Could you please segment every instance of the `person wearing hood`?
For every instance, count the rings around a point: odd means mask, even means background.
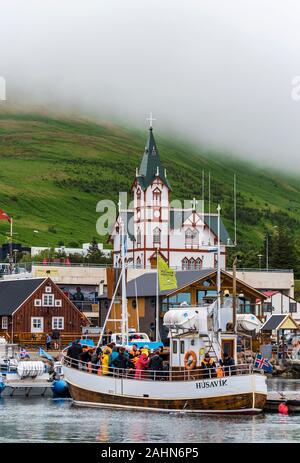
[[[163,361],[159,354],[160,354],[160,350],[156,349],[153,354],[150,358],[148,367],[151,372],[152,378],[152,379],[156,379],[158,376],[156,372],[158,371],[162,371],[163,369]]]
[[[120,346],[118,355],[112,362],[112,366],[115,368],[123,370],[127,368],[128,368],[129,364],[128,357],[125,353],[125,348]]]
[[[148,368],[149,361],[148,356],[144,353],[142,353],[139,358],[136,364],[135,377],[135,379],[142,379],[143,376],[143,372]]]
[[[102,370],[102,375],[108,375],[109,373],[109,366],[110,354],[110,350],[106,348],[105,348],[103,353],[101,357]]]
[[[113,362],[114,364],[114,362],[118,356],[119,354],[117,346],[114,346],[111,353],[110,352],[109,363],[109,367],[114,367]]]

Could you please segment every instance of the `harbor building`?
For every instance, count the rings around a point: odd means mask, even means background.
[[[177,271],[176,275],[178,287],[172,290],[158,292],[159,304],[160,331],[163,342],[167,342],[167,334],[162,327],[162,320],[165,312],[181,304],[202,306],[211,304],[217,299],[217,269],[203,269],[192,271]],[[155,272],[147,272],[135,279],[130,280],[127,284],[128,318],[129,327],[148,334],[155,319],[156,313],[157,277]],[[267,308],[264,303],[267,297],[238,278],[236,282],[237,298],[237,312],[241,314],[246,313],[254,313],[261,319],[265,318]],[[221,314],[232,310],[232,299],[233,277],[227,271],[221,270]],[[113,293],[115,277],[108,280],[107,306],[101,305],[101,325],[104,322]],[[121,307],[120,298],[117,297],[113,305],[110,318],[114,320],[121,319]],[[106,327],[114,332],[120,331],[120,321],[109,321]]]
[[[129,267],[140,268],[156,268],[156,260],[158,252],[170,267],[180,270],[199,270],[203,268],[216,268],[217,262],[217,253],[216,246],[220,238],[221,250],[221,257],[220,268],[226,268],[226,246],[233,244],[221,219],[220,222],[220,234],[218,238],[218,215],[204,213],[202,202],[195,199],[183,203],[170,201],[171,187],[166,170],[161,161],[152,126],[150,126],[148,139],[145,148],[140,167],[136,169],[136,174],[132,184],[131,191],[133,196],[132,207],[127,208],[121,203],[118,217],[111,233],[109,240],[113,245],[113,267],[121,267],[121,236],[123,227],[128,236],[126,262]]]
[[[0,281],[0,336],[4,336],[7,340],[21,344],[43,345],[45,342],[45,334],[50,334],[55,330],[59,330],[61,336],[61,340],[66,343],[76,335],[82,334],[82,328],[89,325],[88,319],[64,293],[50,278],[32,278],[30,279],[6,280]]]

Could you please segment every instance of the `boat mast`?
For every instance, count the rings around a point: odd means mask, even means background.
[[[127,239],[127,235],[125,235],[124,222],[120,217],[121,227],[121,250],[122,272],[122,314],[121,329],[122,345],[125,346],[128,342],[128,316],[127,305],[126,284],[126,279],[125,256],[125,239]]]
[[[158,269],[158,262],[159,250],[159,246],[157,247],[156,256],[157,269],[156,274],[156,342],[159,342],[160,340],[159,327],[159,288]]]
[[[220,346],[221,344],[221,329],[220,331],[221,326],[220,311],[221,305],[220,301],[221,295],[221,265],[220,258],[221,254],[220,249],[220,213],[221,207],[219,203],[217,208],[218,214],[218,221],[217,223],[218,231],[217,258],[217,309],[218,331],[218,341]]]

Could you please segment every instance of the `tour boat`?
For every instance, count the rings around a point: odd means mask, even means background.
[[[263,410],[267,397],[266,378],[261,370],[255,371],[252,364],[236,365],[222,370],[213,368],[202,370],[199,365],[207,351],[216,363],[221,359],[226,346],[231,346],[232,354],[237,363],[237,333],[227,331],[228,322],[232,321],[232,310],[227,308],[221,309],[220,296],[214,304],[194,307],[186,305],[170,310],[164,315],[163,323],[169,330],[170,348],[169,369],[161,371],[145,371],[139,376],[132,370],[109,369],[108,374],[103,374],[101,367],[97,369],[91,365],[69,358],[65,349],[62,360],[64,376],[69,388],[70,394],[75,404],[81,406],[110,407],[120,409],[129,409],[166,412],[256,414]],[[122,345],[127,346],[129,339],[125,273],[124,244],[122,244],[122,311],[121,328]],[[220,289],[220,274],[218,274],[218,284]],[[158,306],[156,324],[158,329]]]

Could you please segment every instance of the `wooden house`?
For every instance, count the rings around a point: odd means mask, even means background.
[[[47,333],[51,334],[54,330],[59,330],[61,337],[69,338],[73,335],[80,335],[82,331],[82,327],[89,324],[88,320],[56,284],[49,278],[38,278],[0,281],[0,336],[3,336],[11,342],[17,342],[25,344],[30,343],[38,343],[45,342],[45,337]]]

